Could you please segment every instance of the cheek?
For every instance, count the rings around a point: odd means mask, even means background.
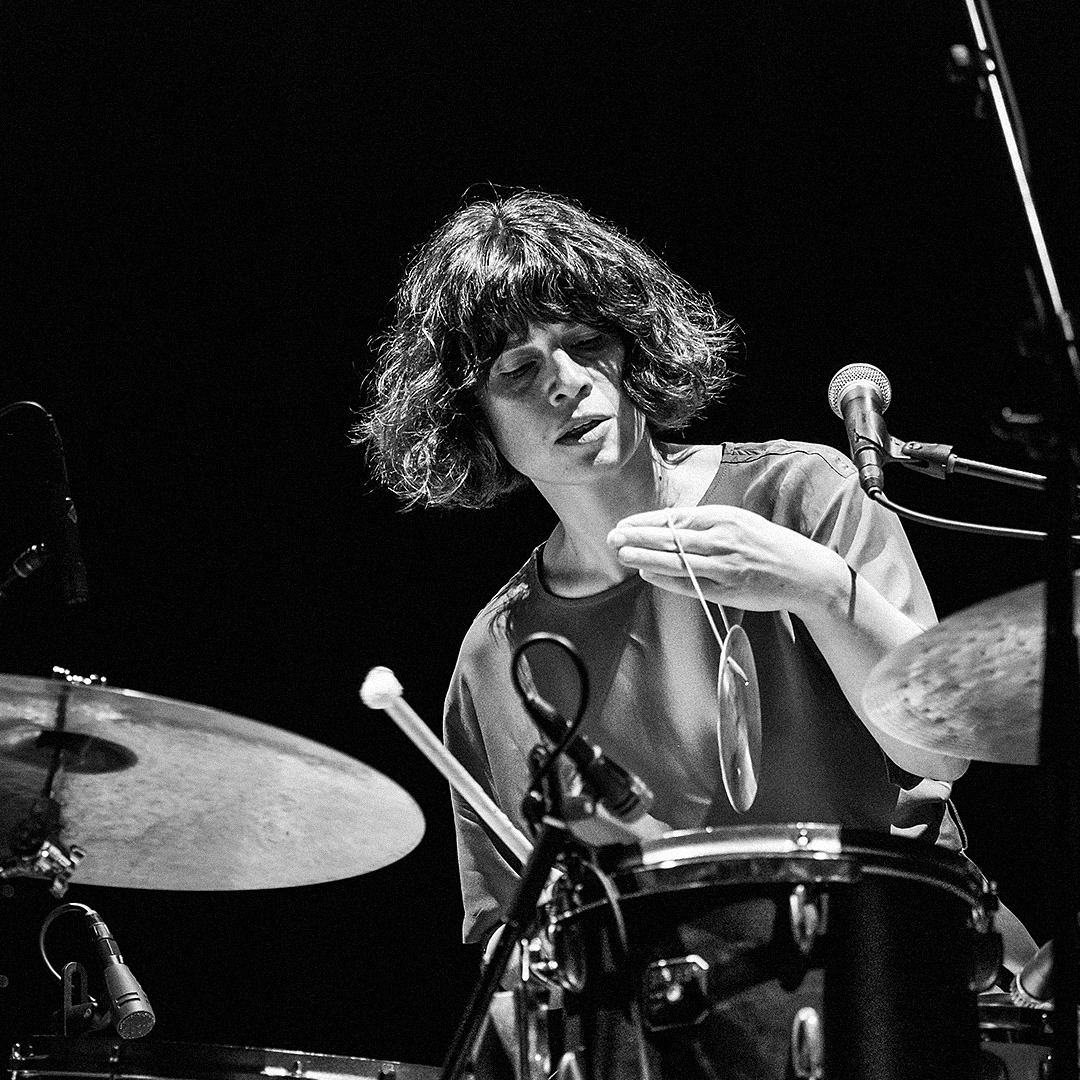
[[[486,421],[489,434],[498,451],[513,465],[517,456],[514,435],[515,429],[520,428],[520,420],[515,421],[512,410],[507,409],[502,403],[484,398],[481,402],[481,411]]]

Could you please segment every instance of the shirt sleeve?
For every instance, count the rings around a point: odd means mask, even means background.
[[[805,466],[806,476],[791,478],[804,484],[804,531],[809,537],[840,554],[855,572],[875,587],[880,594],[924,630],[938,622],[932,601],[901,523],[895,515],[865,495],[859,484],[857,470],[843,455],[823,447],[815,462],[808,460]]]

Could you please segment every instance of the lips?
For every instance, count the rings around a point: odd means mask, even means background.
[[[560,443],[578,441],[589,432],[609,418],[605,416],[592,416],[590,417],[578,418],[571,422],[555,440]]]

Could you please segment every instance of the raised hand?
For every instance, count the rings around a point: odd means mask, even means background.
[[[707,600],[738,608],[759,611],[786,610],[803,617],[847,594],[850,573],[840,555],[798,533],[741,507],[710,505],[645,512],[625,518],[608,534],[608,542],[623,565],[637,569],[647,582],[673,592],[694,595],[693,587],[679,554],[668,516]]]

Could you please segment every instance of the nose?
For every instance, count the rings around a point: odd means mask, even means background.
[[[589,369],[580,364],[562,347],[553,350],[550,360],[550,370],[548,396],[552,404],[558,404],[567,398],[576,399],[586,397],[592,388],[593,382]]]

